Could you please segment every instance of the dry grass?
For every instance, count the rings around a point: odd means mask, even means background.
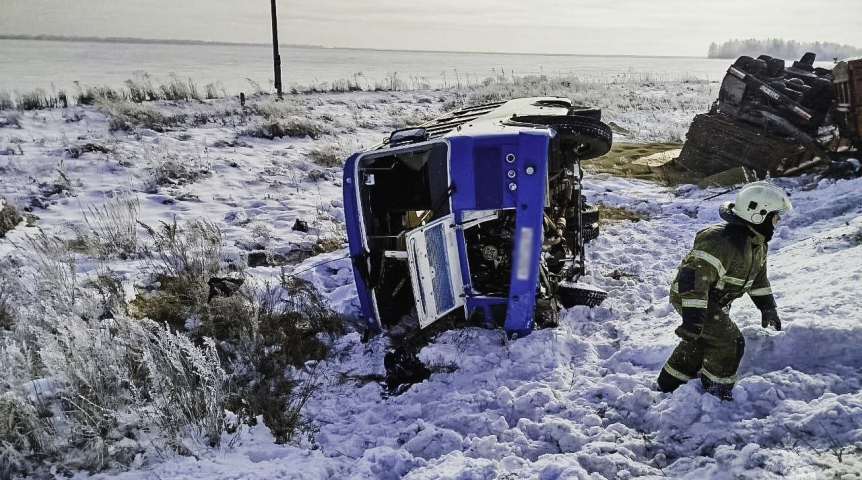
[[[135,256],[138,250],[137,220],[140,207],[137,197],[132,194],[122,194],[109,199],[101,206],[89,206],[83,213],[85,225],[73,227],[78,236],[77,241],[87,247],[89,253],[99,259],[117,258],[125,260]]]
[[[335,338],[344,333],[344,320],[330,308],[311,283],[288,277],[264,287],[241,286],[229,296],[209,296],[207,281],[211,276],[243,277],[242,270],[223,264],[220,253],[224,238],[217,224],[203,220],[180,224],[173,222],[152,227],[139,223],[151,237],[143,256],[154,281],[133,302],[126,303],[121,281],[107,270],[85,282],[75,274],[75,264],[91,255],[104,256],[102,250],[136,252],[131,236],[137,204],[120,197],[113,206],[89,210],[87,228],[102,247],[69,252],[64,240],[43,234],[28,238],[33,257],[25,268],[0,265],[0,357],[6,388],[0,396],[0,476],[48,477],[46,464],[62,476],[81,470],[96,472],[111,466],[126,466],[139,459],[187,455],[218,446],[223,431],[236,432],[239,424],[225,425],[225,409],[233,410],[240,421],[251,424],[261,417],[281,444],[314,431],[301,412],[320,383],[319,361],[328,357]],[[22,393],[37,383],[55,388],[56,395],[34,399]],[[342,245],[336,240],[317,242],[322,250]],[[95,241],[78,241],[84,248]],[[110,209],[120,209],[119,217]]]
[[[623,178],[632,178],[654,182],[661,185],[673,187],[682,184],[695,184],[703,188],[711,186],[728,186],[750,181],[753,172],[747,172],[741,167],[730,169],[711,176],[704,176],[703,173],[684,169],[673,160],[661,166],[650,166],[634,162],[648,156],[683,148],[683,143],[618,143],[613,145],[611,151],[602,157],[582,162],[585,171],[591,173],[604,173]]]
[[[4,112],[0,114],[0,128],[7,127],[21,128],[21,115],[16,112]]]
[[[153,108],[123,100],[111,100],[101,99],[96,101],[99,107],[108,117],[110,132],[122,130],[129,132],[133,131],[137,128],[145,128],[159,132],[163,132],[184,125],[187,118],[185,114],[171,115],[165,115]]]
[[[0,91],[0,111],[7,110],[12,110],[15,106],[10,95],[7,91]]]
[[[208,298],[207,279],[223,272],[219,260],[221,234],[217,226],[209,222],[198,221],[183,225],[162,223],[160,230],[144,226],[153,239],[152,266],[157,272],[155,291],[141,294],[130,303],[129,310],[136,316],[168,324],[173,330],[186,332],[197,342],[214,339],[224,368],[232,377],[232,391],[228,407],[234,410],[245,423],[252,423],[260,415],[280,444],[307,430],[301,412],[317,383],[307,364],[327,358],[332,338],[343,333],[343,319],[332,311],[311,283],[290,277],[283,278],[280,285],[267,285],[262,293],[244,285],[229,296]],[[341,247],[343,238],[321,238],[313,249],[315,253]],[[229,276],[241,277],[243,272],[229,269]]]
[[[155,278],[158,287],[157,291],[147,294],[138,294],[129,304],[129,313],[136,318],[148,318],[160,324],[167,324],[175,331],[185,331],[187,318],[193,314],[206,301],[207,287],[205,283],[200,281],[189,281],[176,276],[160,275]]]
[[[667,151],[681,148],[682,144],[668,143],[615,143],[607,154],[601,157],[583,162],[582,164],[585,170],[592,173],[608,173],[616,176],[649,180],[656,180],[658,175],[658,168],[635,164],[631,162],[647,156]]]
[[[649,219],[649,215],[645,213],[635,211],[626,207],[620,206],[613,206],[600,203],[597,206],[599,211],[600,225],[608,225],[618,223],[624,221],[629,221],[636,222]]]
[[[323,167],[342,167],[348,154],[346,152],[340,145],[335,144],[332,144],[313,149],[307,153],[307,158],[314,163]]]
[[[346,238],[342,236],[333,236],[329,237],[323,237],[317,240],[317,241],[313,247],[313,250],[315,255],[333,252],[340,249],[346,241]]]
[[[614,145],[609,153],[601,157],[583,162],[583,167],[586,172],[593,173],[604,173],[623,178],[633,178],[650,181],[663,185],[670,186],[686,183],[698,183],[703,177],[700,173],[679,169],[673,160],[661,166],[651,166],[632,163],[636,160],[655,154],[682,148],[682,144],[674,143],[620,143]]]
[[[251,126],[244,131],[243,134],[252,137],[270,139],[287,137],[298,138],[307,137],[316,139],[328,132],[322,124],[300,117],[292,117],[281,120],[275,119],[267,120],[258,124]]]
[[[14,318],[12,288],[10,283],[4,276],[0,276],[0,330],[11,330],[15,322]]]
[[[230,297],[215,297],[211,303],[206,303],[206,286],[175,277],[159,276],[159,291],[137,297],[129,307],[136,315],[167,323],[173,330],[187,331],[197,343],[209,338],[214,339],[224,367],[233,379],[228,408],[239,415],[242,422],[253,424],[259,415],[280,443],[285,443],[308,428],[300,414],[315,388],[313,365],[329,355],[331,340],[344,332],[342,317],[331,310],[311,283],[294,278],[284,278],[282,285],[267,287],[261,299],[255,299],[251,291],[242,289]],[[186,328],[190,317],[199,323],[190,330]]]
[[[256,301],[247,293],[214,300],[212,307],[202,315],[201,325],[192,333],[194,337],[206,336],[216,339],[219,343],[222,355],[234,378],[235,389],[231,407],[248,423],[252,423],[259,414],[275,436],[277,443],[285,443],[308,428],[300,412],[315,389],[315,363],[328,357],[331,340],[344,332],[342,318],[330,309],[323,298],[310,282],[286,276],[280,286],[266,286],[263,297]]]
[[[4,199],[0,198],[0,204],[3,204],[0,208],[0,238],[3,238],[7,232],[15,228],[23,219],[22,215],[17,210],[14,205],[7,203]]]

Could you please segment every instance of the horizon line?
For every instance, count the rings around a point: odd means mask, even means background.
[[[56,41],[61,42],[138,44],[200,45],[205,46],[237,46],[270,47],[272,43],[214,41],[200,40],[167,39],[132,37],[109,37],[73,36],[42,34],[33,35],[29,34],[0,34],[0,40]],[[527,55],[560,56],[609,57],[660,58],[688,58],[707,59],[707,56],[678,55],[603,54],[571,53],[508,52],[498,51],[441,50],[396,49],[387,48],[324,46],[323,45],[279,43],[279,47],[304,49],[339,50],[355,50],[397,52],[437,53],[485,54],[496,55]]]

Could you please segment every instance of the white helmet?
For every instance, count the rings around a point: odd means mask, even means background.
[[[744,185],[737,194],[730,210],[738,217],[747,222],[758,225],[764,222],[769,213],[776,212],[783,212],[792,209],[791,201],[782,189],[765,181],[759,181]]]

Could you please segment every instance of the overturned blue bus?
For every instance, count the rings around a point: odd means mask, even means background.
[[[611,129],[601,121],[601,110],[577,106],[565,98],[535,97],[468,107],[438,117],[420,126],[396,131],[378,145],[350,156],[344,167],[343,191],[349,249],[362,312],[372,334],[396,324],[404,317],[415,318],[422,329],[447,315],[456,315],[489,326],[501,326],[511,339],[526,335],[536,328],[556,326],[559,304],[567,308],[578,304],[597,305],[607,296],[603,290],[578,282],[584,274],[584,244],[598,235],[598,209],[587,204],[581,190],[583,172],[579,162],[606,154],[612,143]]]

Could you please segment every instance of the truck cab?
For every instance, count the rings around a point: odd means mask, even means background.
[[[607,296],[602,290],[578,282],[584,274],[584,244],[599,234],[597,209],[587,204],[581,190],[582,173],[580,161],[607,154],[613,141],[610,128],[601,121],[601,110],[579,107],[563,97],[531,97],[470,107],[448,113],[416,127],[396,131],[378,145],[350,156],[344,166],[343,190],[349,248],[362,314],[371,333],[377,333],[414,314],[421,329],[450,314],[491,326],[502,327],[511,339],[529,334],[536,327],[555,326],[559,305],[597,305]]]

